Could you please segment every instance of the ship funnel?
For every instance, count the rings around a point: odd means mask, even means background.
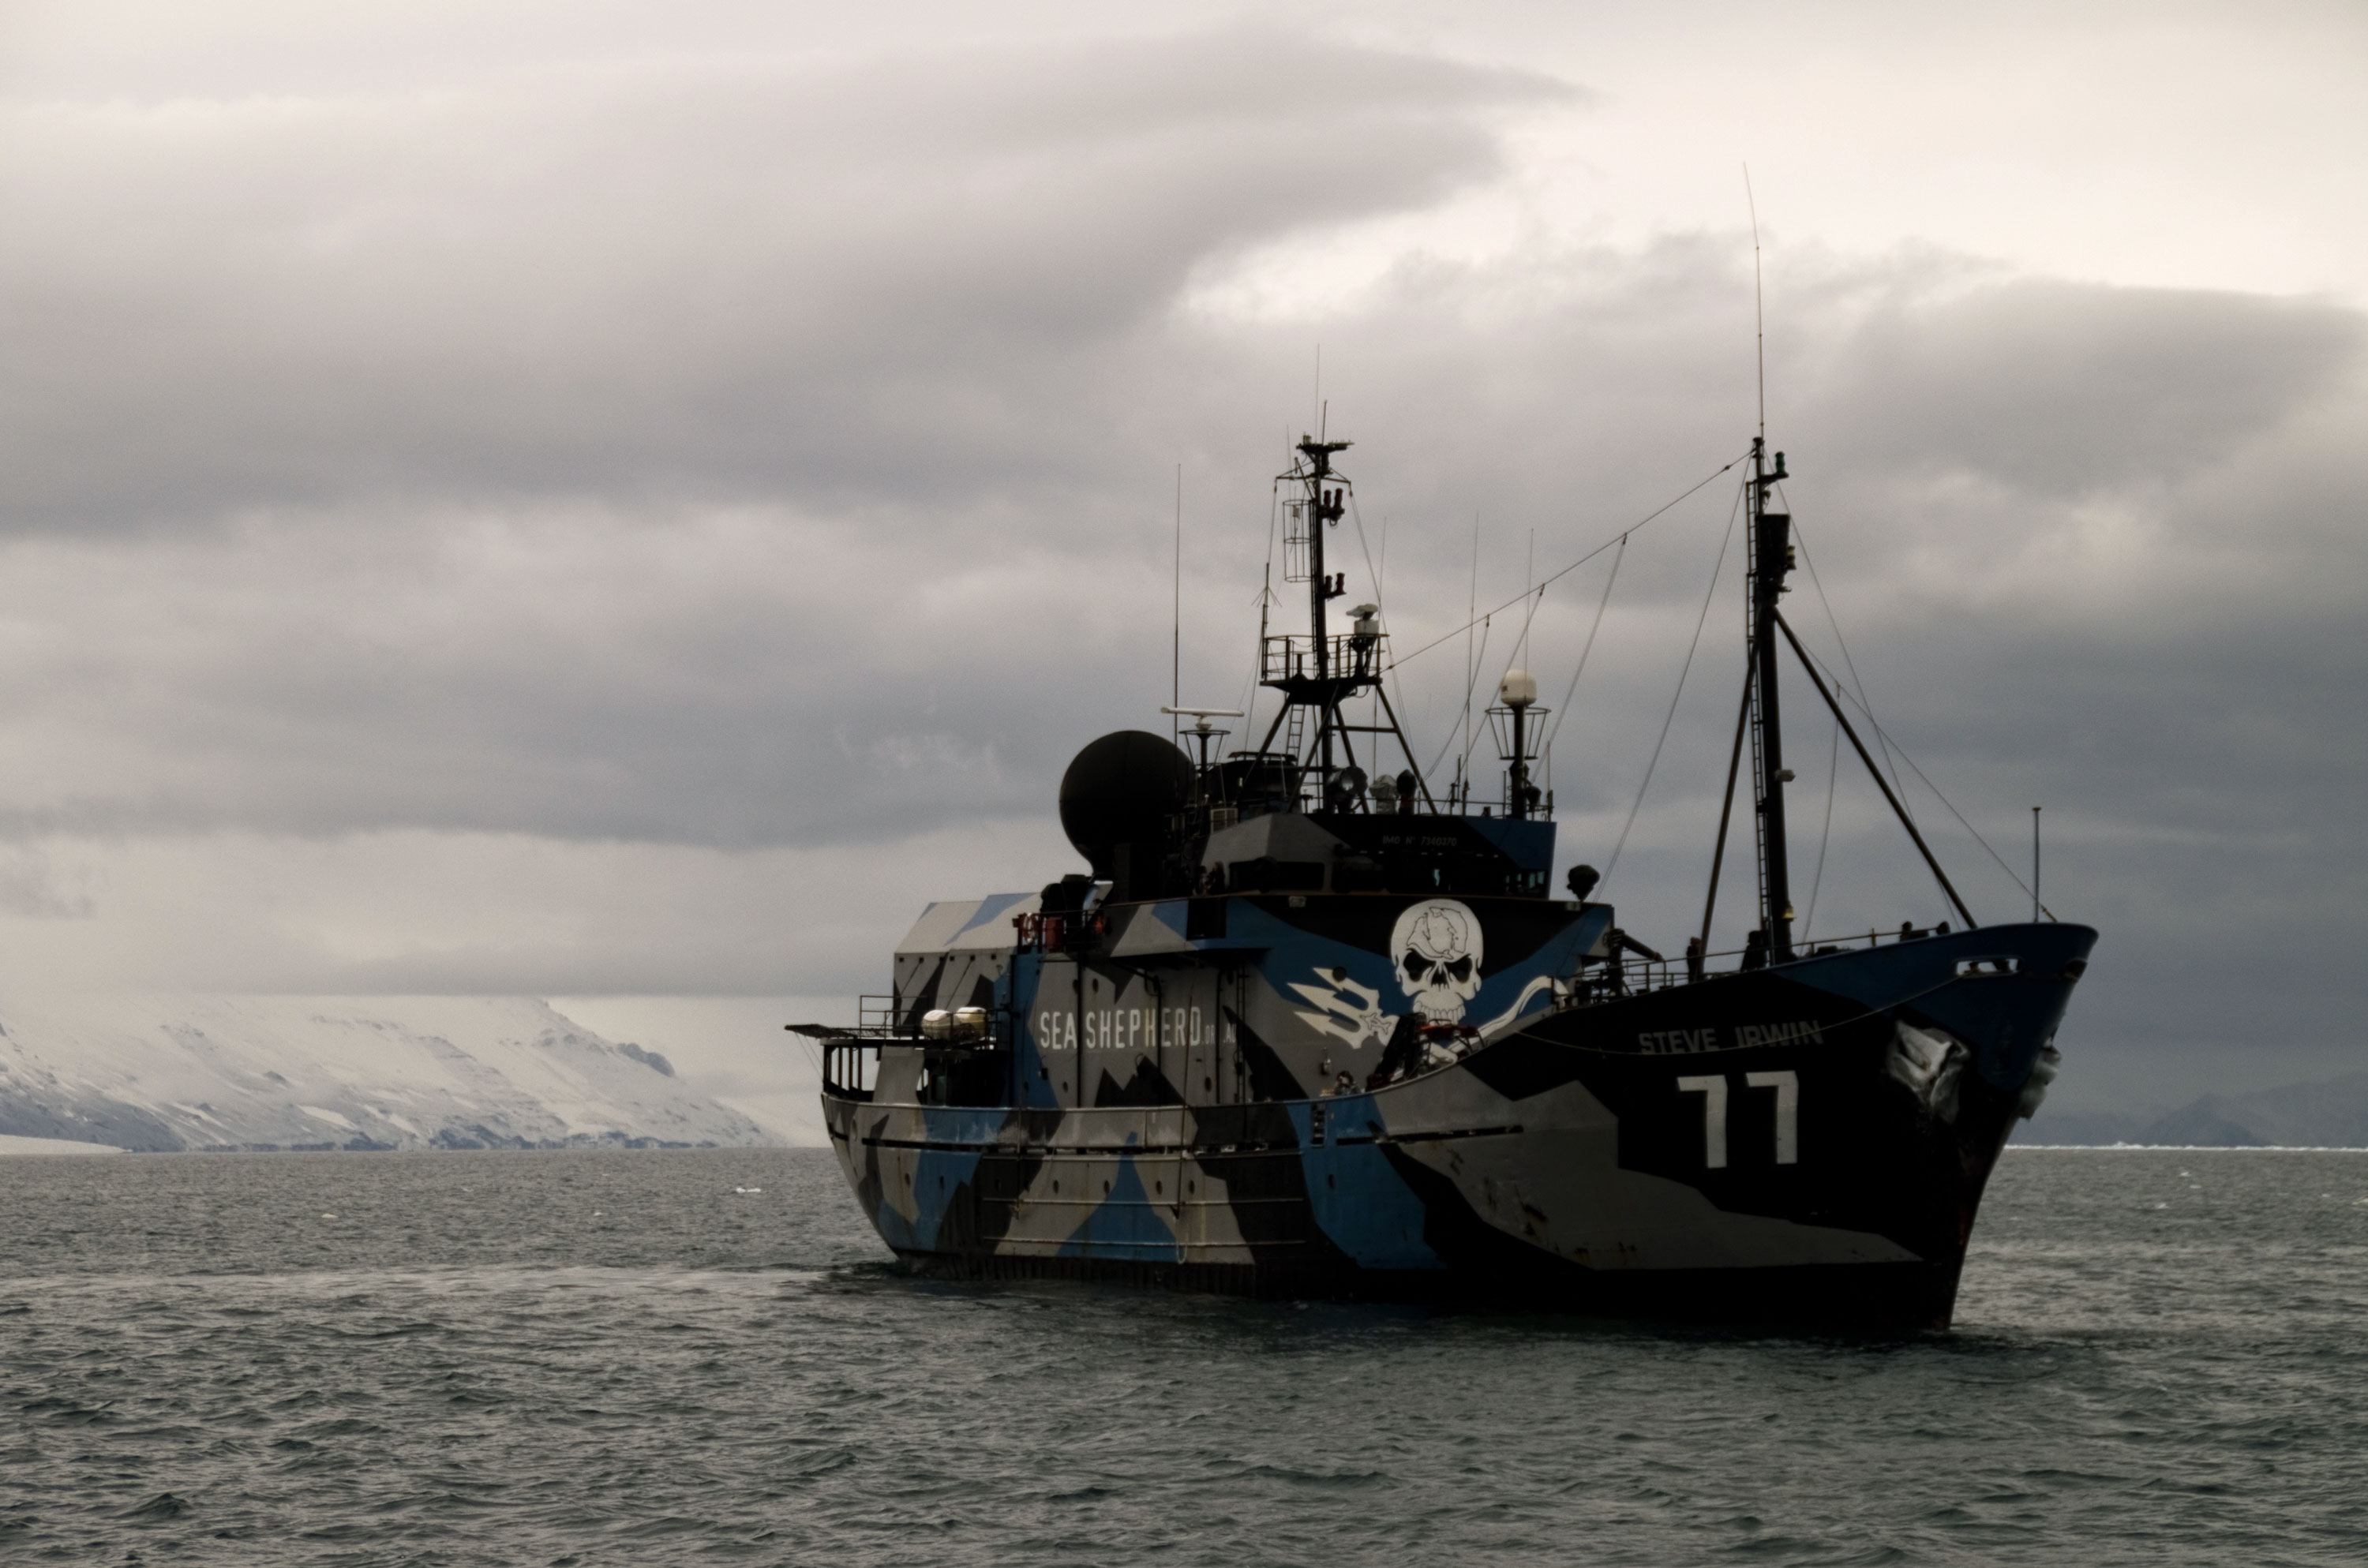
[[[1529,672],[1516,668],[1508,671],[1500,683],[1498,696],[1504,706],[1518,709],[1525,709],[1534,704],[1538,696],[1536,681]]]

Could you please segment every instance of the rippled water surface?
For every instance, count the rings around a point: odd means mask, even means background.
[[[2368,1561],[2368,1154],[2028,1151],[2009,1153],[1976,1236],[1955,1333],[1873,1341],[1325,1305],[1265,1304],[1069,1286],[940,1288],[898,1277],[822,1153],[748,1152],[0,1158],[0,1561],[368,1563],[765,1563],[1587,1562],[2258,1563]]]

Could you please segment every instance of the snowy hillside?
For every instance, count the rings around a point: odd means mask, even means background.
[[[222,1148],[340,1149],[681,1144],[754,1145],[774,1141],[756,1122],[683,1086],[662,1054],[600,1038],[541,1002],[524,998],[437,997],[69,996],[0,1002],[0,1134],[86,1141],[139,1150]]]
[[[2334,1079],[2240,1093],[2208,1095],[2165,1113],[2071,1112],[2051,1118],[2044,1108],[2032,1121],[2019,1124],[2018,1142],[2032,1143],[2214,1147],[2368,1148],[2368,1074],[2356,1074]]]

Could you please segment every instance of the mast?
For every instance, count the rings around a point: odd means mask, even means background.
[[[1760,928],[1769,962],[1785,962],[1793,957],[1783,786],[1793,776],[1782,764],[1780,695],[1775,655],[1779,596],[1785,592],[1784,577],[1793,568],[1789,514],[1767,511],[1767,491],[1787,476],[1782,451],[1770,468],[1763,436],[1754,437],[1751,449],[1752,475],[1747,483],[1748,585],[1747,628],[1751,657],[1750,720],[1758,798],[1756,818],[1759,857]]]
[[[1315,764],[1320,788],[1328,788],[1333,771],[1332,744],[1338,704],[1329,688],[1329,653],[1326,607],[1328,600],[1345,591],[1345,584],[1336,585],[1326,571],[1324,553],[1325,529],[1343,516],[1344,505],[1339,487],[1326,488],[1332,455],[1351,444],[1304,437],[1297,449],[1307,460],[1303,477],[1307,489],[1307,541],[1311,621],[1311,653],[1316,682],[1326,694],[1318,707]]]

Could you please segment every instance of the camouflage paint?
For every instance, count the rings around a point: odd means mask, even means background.
[[[1522,898],[1464,898],[1484,938],[1464,1016],[1484,1031],[1466,1054],[1366,1088],[1415,1001],[1389,944],[1406,896],[1307,894],[1176,901],[1105,908],[1090,949],[1068,955],[1021,950],[1011,921],[1035,912],[1030,896],[931,906],[896,955],[899,1017],[945,1005],[987,1005],[1007,1066],[1002,1105],[926,1104],[927,1048],[889,1042],[869,1098],[825,1096],[825,1119],[851,1184],[888,1244],[923,1266],[975,1274],[1099,1274],[1219,1289],[1380,1296],[1434,1295],[1703,1315],[1838,1314],[1913,1324],[1946,1322],[1977,1198],[2095,935],[2061,924],[1998,927],[1836,953],[1633,996],[1588,996],[1571,985],[1611,925],[1609,908]],[[1902,1026],[1964,1058],[1943,1096],[1903,1065]]]

